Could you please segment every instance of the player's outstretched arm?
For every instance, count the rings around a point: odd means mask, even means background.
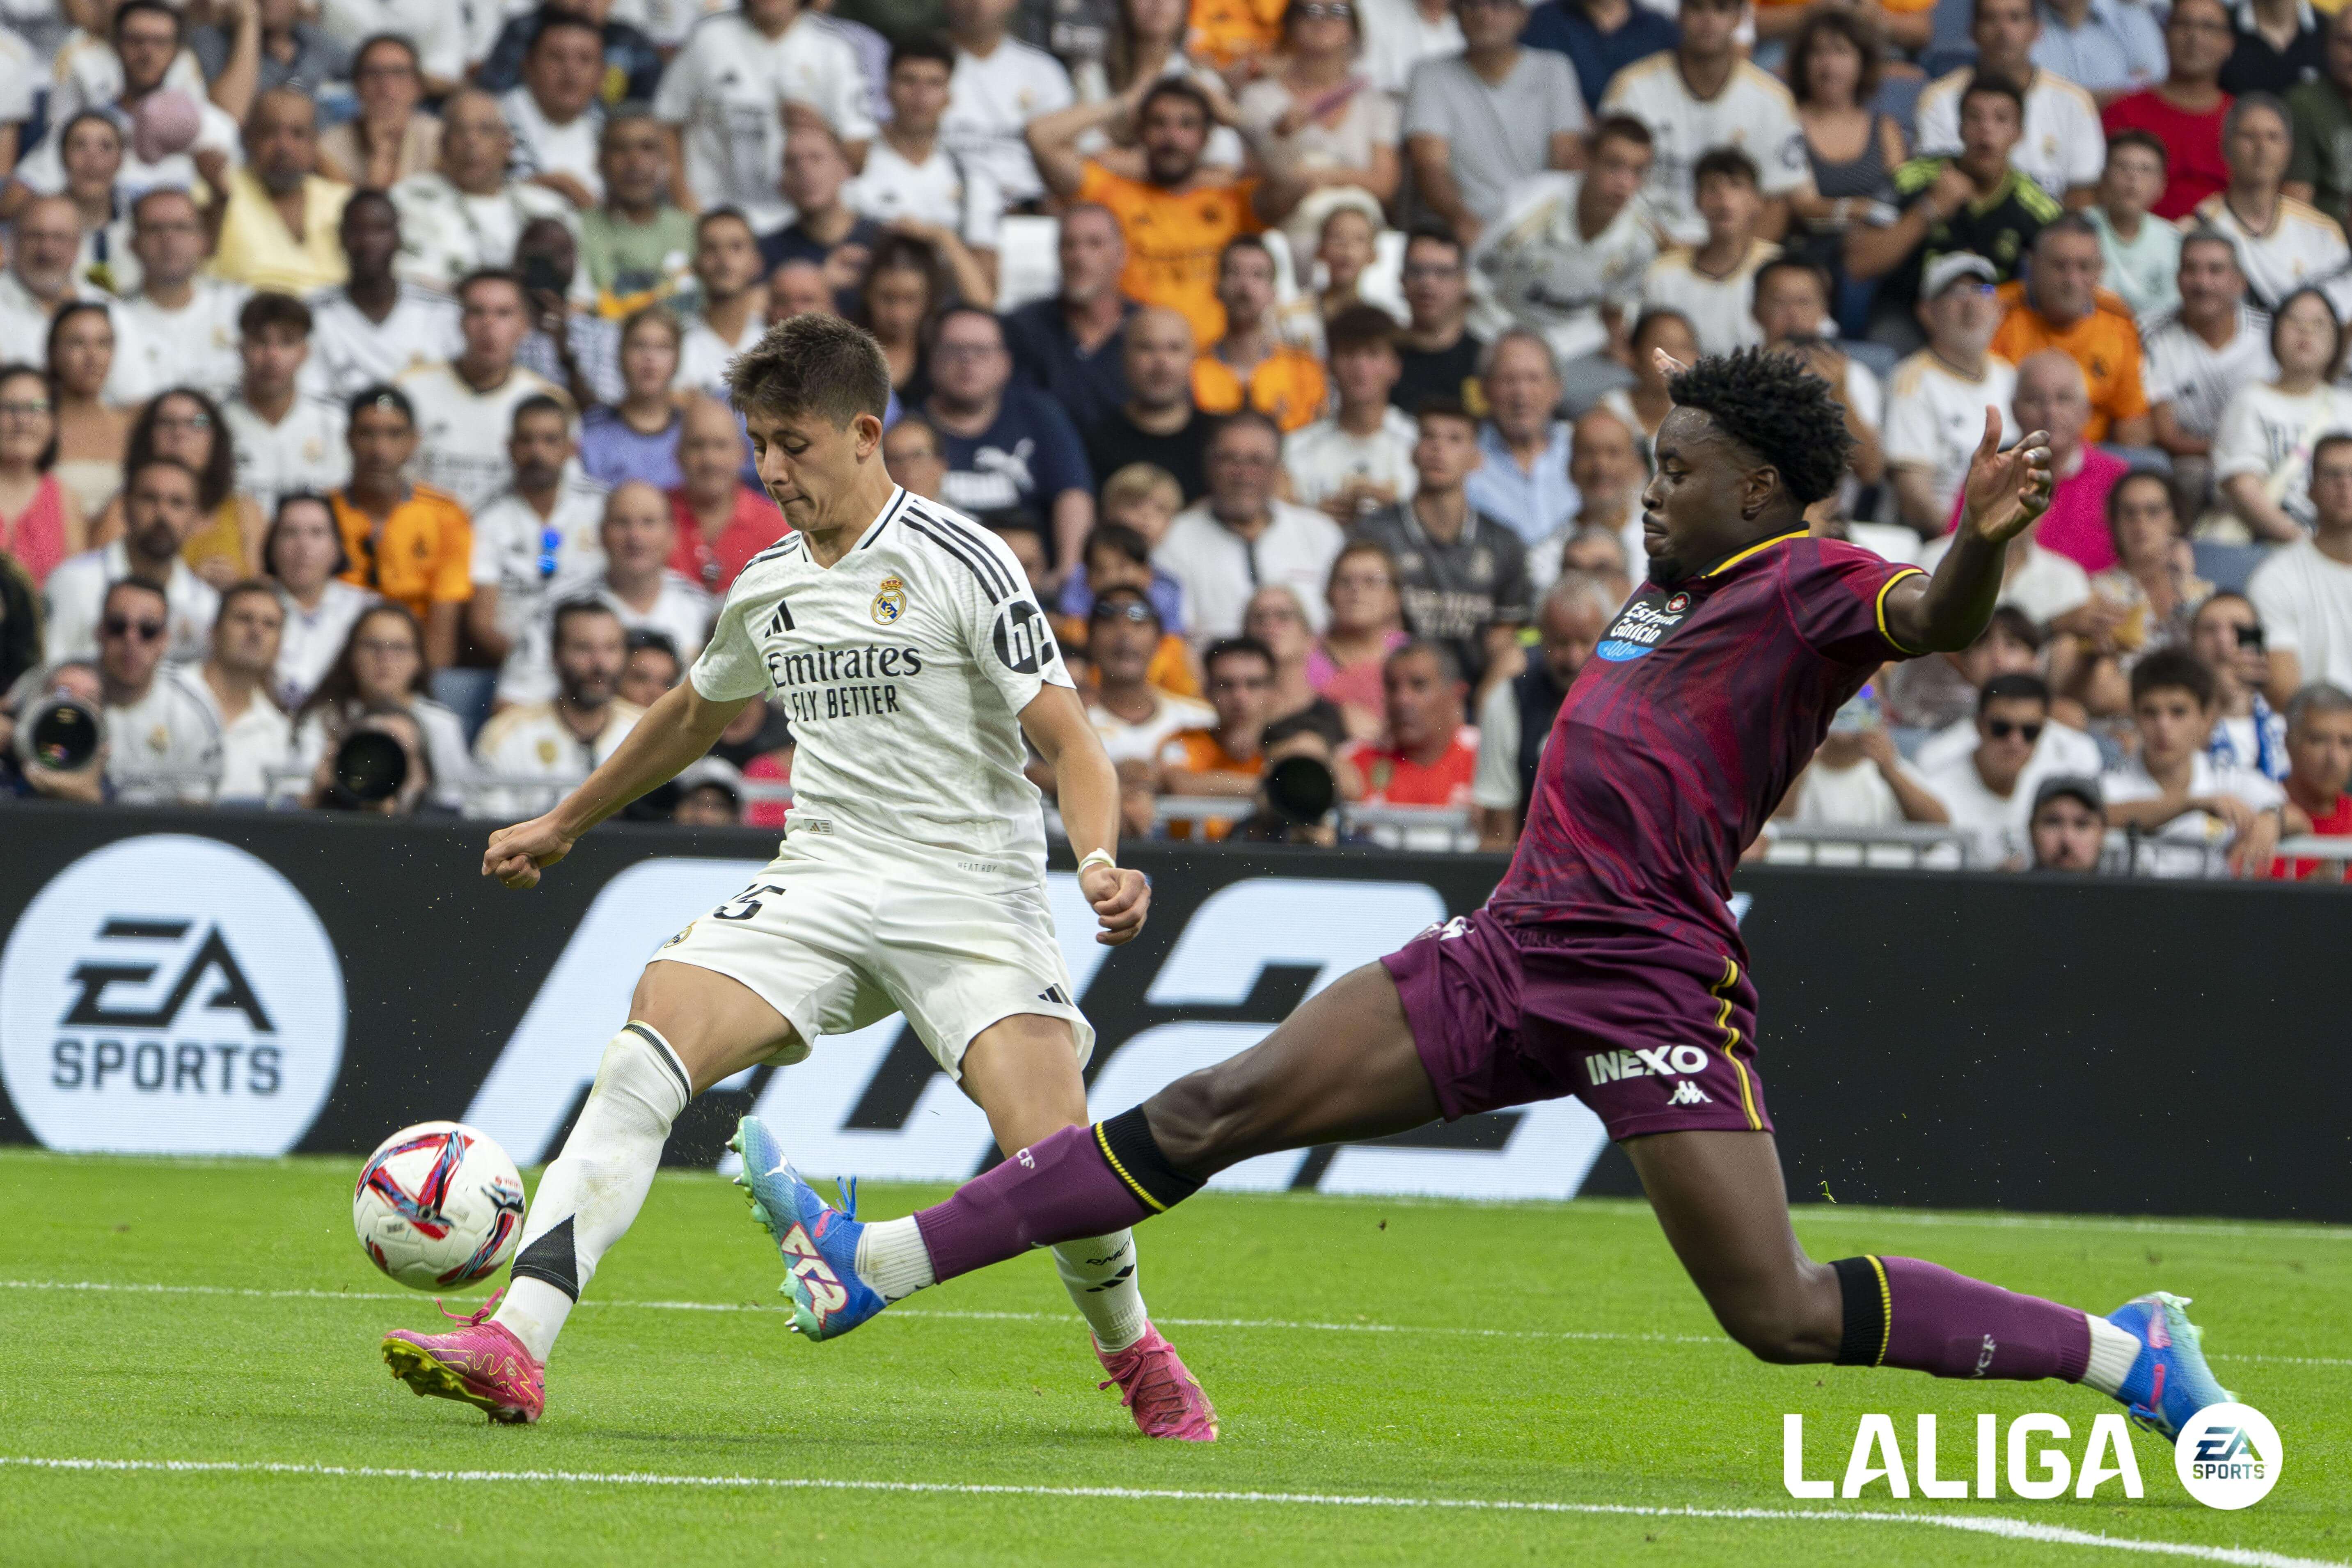
[[[1018,714],[1024,731],[1055,776],[1057,802],[1070,845],[1080,859],[1080,885],[1099,920],[1098,943],[1122,945],[1139,933],[1149,910],[1150,889],[1141,872],[1115,866],[1121,798],[1117,773],[1074,689],[1049,682]]]
[[[647,792],[672,779],[708,751],[750,699],[716,703],[702,697],[687,679],[653,703],[603,765],[549,812],[537,818],[492,833],[481,869],[510,888],[527,889],[537,885],[541,869],[562,859],[584,833]]]
[[[1930,580],[1914,576],[1898,584],[1886,596],[1886,628],[1898,646],[1917,653],[1959,650],[1973,643],[1990,621],[2004,579],[2007,547],[2049,508],[2053,484],[2051,438],[2045,431],[2032,431],[2005,453],[1999,448],[2002,422],[1998,409],[1987,406],[1985,432],[1963,484],[1963,507],[1951,546]]]

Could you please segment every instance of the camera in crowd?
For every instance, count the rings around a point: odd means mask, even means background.
[[[15,732],[16,749],[20,762],[58,773],[78,773],[96,759],[103,738],[103,719],[98,706],[69,691],[59,689],[46,694],[21,717]]]

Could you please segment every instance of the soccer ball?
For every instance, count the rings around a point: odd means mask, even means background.
[[[414,1125],[393,1134],[365,1161],[354,1189],[353,1221],[359,1243],[381,1271],[400,1283],[423,1290],[469,1289],[506,1265],[519,1244],[524,1215],[524,1190],[517,1168],[498,1143],[474,1128],[440,1120]]]

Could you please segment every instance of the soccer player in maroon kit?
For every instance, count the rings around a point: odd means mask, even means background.
[[[1110,1233],[1165,1211],[1221,1170],[1259,1154],[1393,1134],[1429,1122],[1574,1093],[1628,1152],[1671,1244],[1727,1333],[1765,1362],[1902,1366],[1942,1376],[2081,1381],[2119,1399],[2167,1437],[2203,1405],[2231,1398],[2211,1378],[2179,1298],[2153,1292],[2105,1319],[1903,1257],[1810,1260],[1793,1233],[1754,1045],[1755,993],[1727,898],[1737,861],[1826,734],[1832,717],[1886,661],[1969,647],[1991,617],[2007,546],[2047,508],[2053,478],[2044,432],[2000,453],[1995,409],[1968,477],[1957,540],[1934,575],[1808,532],[1804,510],[1835,489],[1850,444],[1830,389],[1791,356],[1746,351],[1673,369],[1674,406],[1656,437],[1657,472],[1643,496],[1650,577],[1617,616],[1565,700],[1545,748],[1525,834],[1490,900],[1313,995],[1260,1044],[1102,1123],[1055,1132],[913,1217],[867,1224],[826,1205],[782,1160],[768,1130],[745,1119],[746,1182],[769,1207],[799,1214],[801,1246],[786,1245],[797,1329],[809,1339],[836,1338],[912,1290],[1059,1240]]]

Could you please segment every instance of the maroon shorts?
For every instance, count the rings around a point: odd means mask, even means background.
[[[1508,927],[1483,910],[1426,931],[1381,961],[1396,984],[1417,1047],[1447,1120],[1573,1093],[1600,1115],[1611,1140],[1687,1130],[1771,1131],[1752,1049],[1755,988],[1735,960],[1625,928],[1579,931]]]

